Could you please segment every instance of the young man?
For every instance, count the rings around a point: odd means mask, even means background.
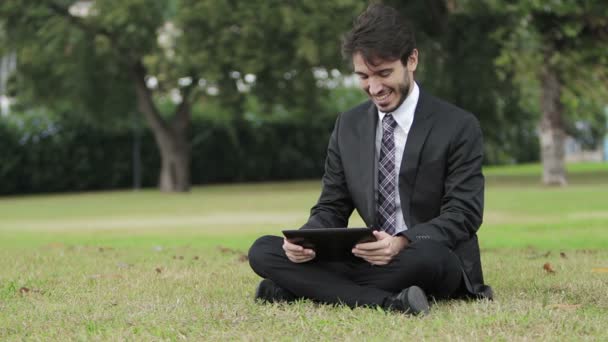
[[[492,298],[491,287],[484,285],[476,232],[481,225],[483,212],[484,180],[482,173],[482,136],[478,122],[473,115],[434,97],[419,88],[413,78],[419,60],[414,34],[395,10],[385,5],[374,4],[359,16],[352,29],[343,39],[343,54],[351,60],[363,91],[369,96],[370,100],[339,115],[329,142],[322,192],[304,228],[346,227],[351,214],[355,208],[367,225],[376,229],[377,242],[359,243],[352,251],[358,261],[324,262],[315,260],[315,252],[275,236],[260,237],[249,251],[250,266],[263,278],[256,291],[256,299],[272,302],[306,298],[325,303],[341,303],[351,306],[375,306],[416,314],[429,312],[428,296],[438,299],[467,297]]]

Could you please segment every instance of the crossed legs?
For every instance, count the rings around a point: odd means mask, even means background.
[[[323,262],[314,260],[306,263],[296,264],[287,259],[282,248],[283,238],[276,236],[263,236],[254,242],[249,251],[249,261],[252,268],[259,276],[270,279],[279,286],[292,293],[297,297],[311,299],[319,302],[333,304],[343,303],[351,307],[362,306],[382,306],[386,298],[395,294],[413,285],[419,286],[429,295],[439,299],[449,298],[459,291],[462,281],[462,272],[458,258],[448,248],[433,241],[415,242],[395,256],[392,262],[384,266],[374,266],[362,260],[339,262]]]

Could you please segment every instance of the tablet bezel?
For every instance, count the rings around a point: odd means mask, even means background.
[[[315,260],[326,261],[335,261],[359,259],[352,254],[352,249],[357,243],[377,241],[376,237],[373,234],[373,229],[367,228],[317,228],[313,229],[288,229],[282,231],[284,236],[292,243],[315,250]]]

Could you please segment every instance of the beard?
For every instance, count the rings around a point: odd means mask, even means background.
[[[410,90],[410,81],[408,76],[406,72],[403,83],[398,84],[398,93],[400,97],[398,102],[394,108],[392,108],[388,111],[386,112],[393,112],[398,108],[401,106],[401,105],[406,99],[409,94]]]

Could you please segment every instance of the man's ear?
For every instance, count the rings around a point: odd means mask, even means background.
[[[407,60],[407,67],[408,71],[414,72],[416,70],[418,62],[418,51],[415,47]]]

